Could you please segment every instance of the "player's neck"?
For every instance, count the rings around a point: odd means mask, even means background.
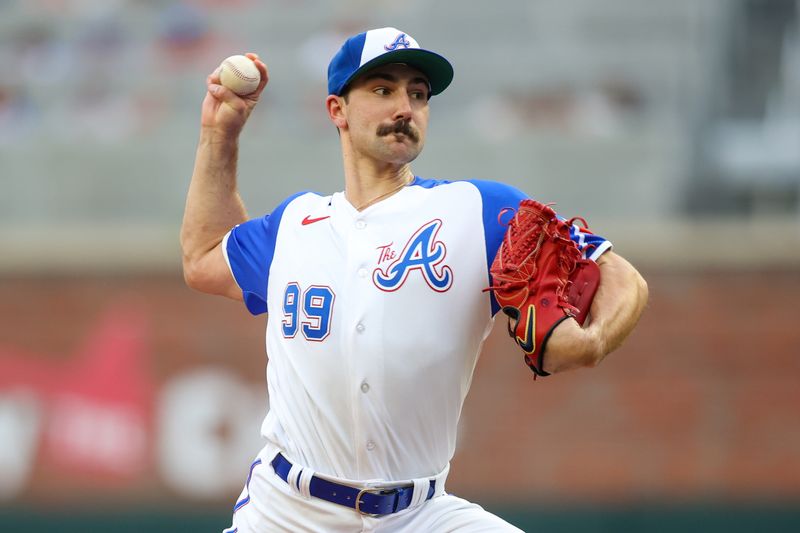
[[[345,162],[345,196],[351,205],[360,211],[392,196],[413,180],[413,174],[409,164],[399,165],[386,165],[378,167],[372,164],[349,166]]]

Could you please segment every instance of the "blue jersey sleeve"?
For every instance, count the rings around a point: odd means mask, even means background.
[[[507,226],[499,221],[499,213],[505,208],[516,209],[521,201],[529,196],[518,189],[502,183],[479,180],[467,180],[478,189],[481,195],[483,207],[482,214],[486,252],[487,270],[488,274],[495,256],[504,236]],[[492,292],[490,293],[492,316],[501,309]],[[489,273],[489,286],[492,282]]]
[[[224,253],[234,279],[242,291],[244,301],[248,310],[254,315],[262,314],[268,311],[267,302],[267,295],[269,272],[274,254],[278,231],[283,213],[288,204],[303,193],[297,193],[284,201],[270,214],[257,219],[250,220],[233,228],[226,236],[223,245]]]
[[[611,242],[604,238],[593,233],[584,227],[574,222],[570,228],[570,235],[572,240],[577,244],[583,255],[583,257],[595,261],[605,252],[612,247]]]

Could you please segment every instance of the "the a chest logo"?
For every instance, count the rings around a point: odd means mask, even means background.
[[[437,234],[442,225],[442,220],[434,219],[424,225],[413,234],[397,258],[385,268],[379,266],[373,270],[373,282],[380,289],[387,292],[395,291],[401,287],[412,272],[417,271],[421,274],[426,282],[434,291],[441,292],[447,291],[452,285],[453,275],[451,268],[443,263],[446,256],[446,248],[443,242],[436,240]],[[396,258],[396,254],[387,246],[379,247],[379,263]]]

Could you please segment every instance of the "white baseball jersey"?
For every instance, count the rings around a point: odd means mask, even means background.
[[[269,358],[267,377],[270,407],[261,429],[264,436],[282,449],[287,457],[322,474],[353,480],[399,481],[435,475],[444,469],[455,452],[457,424],[477,359],[498,307],[491,293],[481,291],[490,284],[489,269],[506,228],[498,218],[501,208],[515,208],[525,195],[513,187],[486,181],[443,181],[415,178],[409,187],[359,212],[339,193],[327,196],[304,192],[286,199],[270,215],[236,226],[222,242],[226,259],[251,314],[270,312],[265,339]],[[611,243],[574,225],[573,238],[590,259],[597,259]]]

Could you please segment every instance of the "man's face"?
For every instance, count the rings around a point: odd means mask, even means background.
[[[427,79],[418,69],[402,64],[392,64],[379,67],[359,77],[350,88],[343,108],[347,123],[347,131],[355,151],[360,154],[386,163],[405,164],[415,159],[423,149],[429,116],[428,100],[430,91]]]

